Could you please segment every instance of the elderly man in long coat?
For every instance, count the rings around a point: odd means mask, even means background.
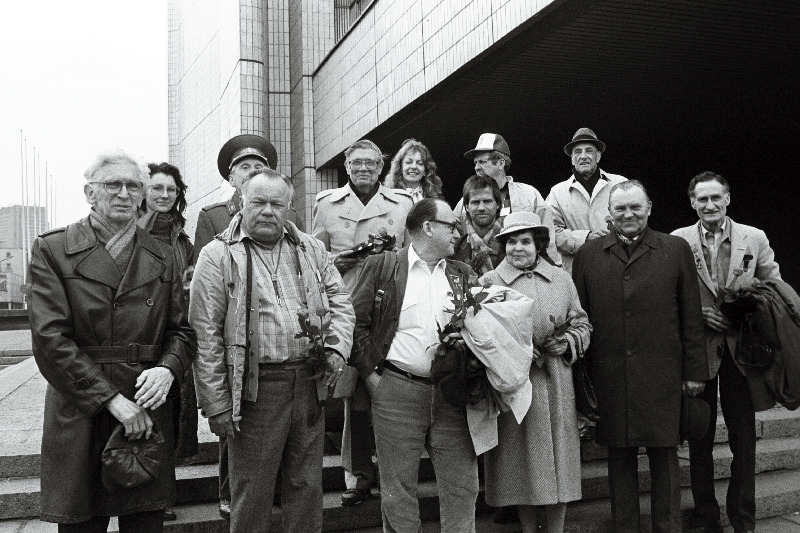
[[[171,402],[165,402],[173,380],[183,379],[195,353],[196,339],[186,319],[181,274],[175,269],[172,250],[135,224],[135,214],[149,177],[147,167],[121,150],[101,154],[85,173],[84,193],[92,208],[89,216],[64,228],[48,231],[34,242],[31,258],[29,300],[34,358],[47,382],[41,454],[41,520],[59,523],[58,532],[105,532],[111,515],[119,515],[120,532],[143,533],[163,531],[163,509],[175,501],[175,482]],[[156,427],[163,435],[161,466],[154,479],[132,488],[105,487],[101,474],[101,454],[114,428],[120,424],[129,439],[149,438]]]
[[[647,228],[652,205],[642,184],[633,180],[616,184],[609,194],[609,208],[615,230],[603,237],[586,242],[576,253],[573,265],[573,277],[581,302],[593,327],[590,346],[585,356],[597,391],[600,413],[597,441],[609,447],[608,467],[613,526],[616,532],[639,532],[637,452],[639,447],[646,447],[650,465],[652,528],[653,532],[677,532],[681,531],[679,470],[676,446],[680,444],[680,415],[682,390],[692,396],[701,392],[708,374],[700,299],[691,249],[684,240]]]

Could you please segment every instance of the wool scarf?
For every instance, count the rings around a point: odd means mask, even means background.
[[[120,230],[116,231],[107,219],[94,209],[91,209],[89,216],[90,222],[93,229],[98,240],[105,248],[109,253],[117,266],[120,273],[123,275],[132,256],[136,229],[135,218],[133,218]]]
[[[470,266],[472,266],[476,273],[480,276],[494,269],[491,259],[493,255],[497,255],[502,244],[495,239],[496,235],[502,230],[502,223],[496,219],[492,226],[486,234],[482,237],[478,235],[470,219],[468,217],[465,223],[467,232],[467,237],[471,246],[473,259]]]

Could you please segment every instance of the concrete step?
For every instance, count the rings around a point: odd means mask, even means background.
[[[0,484],[0,519],[6,519],[34,516],[38,513],[40,485],[36,476],[1,479]],[[176,469],[178,503],[198,503],[216,500],[218,492],[218,469],[216,464],[179,465]],[[756,473],[778,470],[800,469],[800,437],[785,437],[761,441],[757,444]],[[582,464],[582,495],[584,500],[608,498],[608,484],[607,465],[605,459]],[[323,461],[323,490],[327,493],[345,490],[344,477],[340,456],[324,456]],[[727,479],[730,475],[731,454],[726,444],[717,444],[714,451],[715,479]],[[650,475],[646,455],[640,455],[639,460],[639,473],[640,491],[650,491]],[[681,486],[689,487],[689,471],[688,450],[682,449],[679,453]],[[434,481],[435,475],[430,458],[424,457],[420,463],[419,476],[420,481]]]
[[[756,505],[760,531],[792,533],[800,529],[800,519],[797,514],[800,509],[800,469],[762,473],[756,477]],[[379,497],[374,497],[355,508],[344,508],[340,506],[341,492],[325,493],[323,500],[323,531],[359,531],[363,533],[378,533],[381,522]],[[165,533],[228,533],[228,524],[218,514],[216,502],[199,504],[185,504],[174,507],[179,520],[165,523]],[[610,531],[611,510],[607,499],[573,502],[568,505],[565,533],[606,533]],[[418,495],[424,532],[438,531],[438,499],[435,482],[420,483]],[[54,533],[57,526],[32,519],[0,520],[0,532]],[[504,526],[492,524],[481,493],[477,507],[481,532],[519,531],[519,525]],[[681,494],[682,519],[685,530],[689,531],[692,502],[690,490],[684,487]],[[649,494],[641,493],[640,500],[643,533],[651,532]],[[717,497],[725,517],[725,497],[727,482],[716,482]],[[274,530],[280,531],[280,509],[275,507],[271,511]],[[116,520],[112,519],[109,531],[117,532]],[[773,526],[768,528],[761,528],[762,521]],[[781,519],[763,520],[768,517],[782,517]]]

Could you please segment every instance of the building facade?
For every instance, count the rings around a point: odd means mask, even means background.
[[[734,185],[734,198],[760,200],[733,204],[732,217],[764,229],[775,243],[779,261],[800,261],[800,251],[791,245],[800,229],[800,220],[773,216],[796,209],[781,184],[794,181],[796,172],[782,145],[800,136],[800,103],[796,72],[800,71],[800,41],[794,34],[800,22],[800,8],[782,0],[733,0],[707,3],[603,0],[169,0],[169,122],[171,162],[179,166],[189,182],[188,230],[191,236],[200,207],[225,199],[232,191],[215,170],[219,146],[234,134],[251,133],[266,136],[277,148],[280,171],[294,178],[297,208],[309,228],[314,196],[321,190],[345,183],[342,151],[355,140],[369,137],[390,157],[408,137],[425,142],[437,162],[446,198],[454,205],[474,166],[462,156],[484,132],[501,133],[511,146],[513,179],[534,185],[542,194],[571,175],[570,163],[561,149],[579,127],[591,127],[608,146],[600,164],[605,170],[644,181],[655,201],[650,225],[665,232],[697,220],[684,192],[691,177],[707,169],[723,174]],[[800,283],[800,275],[789,273],[788,280]]]

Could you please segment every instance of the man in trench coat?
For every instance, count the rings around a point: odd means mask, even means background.
[[[652,205],[642,183],[632,180],[617,184],[610,191],[609,204],[614,230],[606,236],[586,242],[575,254],[572,274],[581,302],[593,327],[590,346],[585,357],[597,392],[599,405],[598,442],[609,447],[608,467],[613,526],[615,532],[639,532],[639,512],[637,456],[639,446],[647,448],[651,477],[652,531],[657,532],[681,532],[679,469],[676,446],[680,444],[680,416],[682,391],[693,396],[702,391],[708,370],[699,293],[691,250],[684,240],[652,230],[646,226]]]
[[[59,523],[58,532],[106,532],[110,516],[119,515],[119,532],[146,533],[163,531],[163,508],[175,502],[172,402],[166,400],[173,380],[183,378],[195,353],[196,338],[186,319],[181,273],[175,270],[172,250],[135,224],[135,214],[149,177],[147,166],[119,150],[100,154],[86,172],[85,196],[92,209],[89,216],[64,228],[48,231],[34,242],[31,259],[29,298],[33,353],[42,374],[48,382],[45,403],[41,457],[41,520]],[[108,490],[101,479],[101,454],[114,427],[122,423],[127,438],[150,437],[155,425],[164,437],[160,469],[156,479],[130,489]]]

